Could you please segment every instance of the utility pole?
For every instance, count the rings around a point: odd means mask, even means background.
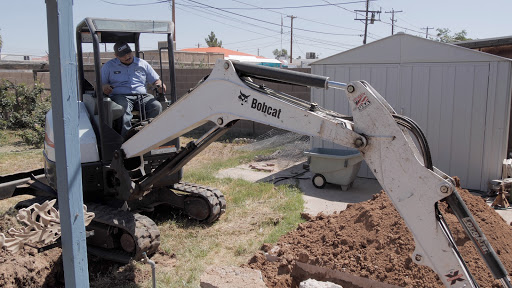
[[[291,32],[290,49],[290,64],[292,63],[293,55],[292,49],[293,41],[293,19],[298,17],[291,15],[287,16],[287,17],[291,18]]]
[[[425,28],[421,28],[422,30],[426,30],[426,37],[424,38],[428,38],[428,33],[429,29],[434,29],[434,27],[428,27],[428,26]]]
[[[282,52],[283,46],[282,48],[282,43],[283,29],[283,18],[281,14],[281,46],[280,48]]]
[[[175,0],[172,0],[172,14],[173,30],[173,40],[175,43],[176,39],[176,30],[175,13]]]
[[[368,18],[369,20],[368,14],[371,13],[370,24],[374,24],[374,21],[380,21],[380,16],[378,20],[375,19],[375,14],[379,14],[380,15],[381,11],[371,10],[369,10],[369,4],[370,0],[366,0],[366,9],[364,10],[353,10],[356,12],[365,12],[365,18],[363,19],[359,19],[357,18],[353,20],[364,20],[365,22],[365,30],[364,35],[363,44],[366,44],[367,40],[368,26]]]
[[[404,11],[400,10],[401,11],[395,11],[393,8],[392,11],[387,11],[384,13],[392,13],[391,24],[392,22],[392,31],[391,35],[394,35],[394,24],[397,20],[394,19],[395,13],[399,13]]]

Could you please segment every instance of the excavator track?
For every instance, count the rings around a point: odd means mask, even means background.
[[[179,182],[170,187],[172,190],[179,191],[178,193],[186,195],[184,211],[191,217],[207,223],[212,223],[218,219],[226,210],[226,201],[224,196],[221,191],[215,188],[188,182]]]
[[[158,227],[149,217],[136,213],[132,213],[96,203],[86,203],[88,212],[94,212],[95,216],[87,230],[95,230],[94,235],[88,241],[88,253],[99,257],[105,259],[121,263],[128,263],[132,260],[142,260],[144,251],[148,255],[154,254],[158,249],[160,242],[160,233]],[[22,201],[15,205],[17,209],[25,208],[36,203],[42,203],[53,198],[47,197],[35,197],[35,198]],[[106,238],[112,239],[110,245],[104,244]],[[103,243],[100,245],[95,245],[89,241]],[[102,238],[98,241],[94,241],[94,237]],[[100,246],[112,246],[107,248]]]
[[[160,233],[156,224],[148,217],[137,213],[133,213],[116,209],[108,206],[94,203],[89,203],[86,210],[96,213],[92,223],[99,223],[122,230],[123,234],[120,240],[122,246],[131,248],[129,253],[120,247],[117,249],[107,249],[96,246],[88,246],[88,252],[99,257],[110,260],[123,263],[127,263],[131,260],[139,260],[143,258],[143,253],[150,255],[154,254],[157,250],[160,244]],[[131,238],[124,235],[128,234]]]

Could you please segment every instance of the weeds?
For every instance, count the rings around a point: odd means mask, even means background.
[[[51,106],[50,97],[42,97],[43,87],[39,84],[29,87],[24,84],[15,84],[7,80],[5,80],[0,83],[0,129],[8,129],[17,130],[20,138],[28,145],[40,147],[44,140],[44,136],[45,116]]]

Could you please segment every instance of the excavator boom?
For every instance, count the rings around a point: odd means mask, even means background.
[[[145,153],[207,122],[212,122],[216,124],[210,133],[195,143],[212,142],[208,138],[240,119],[250,120],[302,134],[321,138],[343,146],[358,149],[375,176],[388,195],[414,236],[416,248],[411,258],[415,263],[431,267],[439,276],[446,287],[480,287],[473,279],[455,245],[448,228],[437,208],[438,201],[445,200],[453,209],[489,267],[495,278],[500,279],[504,287],[511,287],[507,272],[456,191],[453,180],[432,165],[427,143],[421,131],[413,121],[397,114],[381,95],[366,82],[358,81],[347,84],[332,82],[325,77],[287,71],[228,61],[219,60],[209,76],[160,115],[151,123],[121,146],[125,158],[140,157]],[[266,79],[325,89],[335,88],[345,90],[353,114],[353,118],[322,108],[315,104],[274,91],[255,83],[252,79]],[[140,190],[150,188],[154,180],[162,176],[151,175],[142,181],[131,185]],[[419,143],[420,149],[416,147],[408,130],[412,131]],[[176,167],[176,163],[166,164]]]

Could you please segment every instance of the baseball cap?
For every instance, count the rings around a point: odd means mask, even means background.
[[[132,51],[129,45],[125,42],[117,42],[116,44],[115,42],[114,49],[115,55],[121,57],[127,54],[132,52]]]

